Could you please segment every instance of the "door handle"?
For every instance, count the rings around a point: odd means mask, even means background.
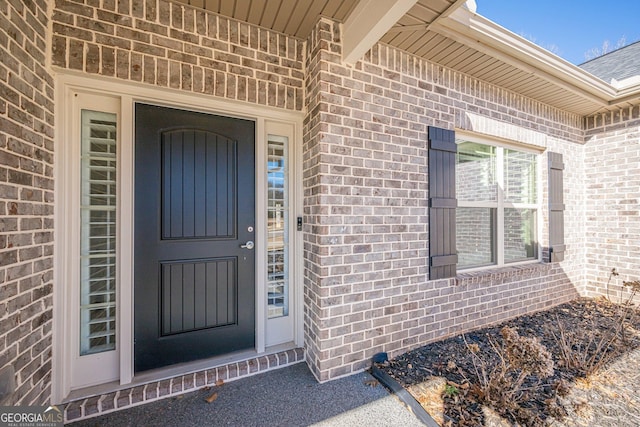
[[[249,241],[239,247],[243,248],[248,249],[250,250],[254,248],[254,243],[253,241]]]

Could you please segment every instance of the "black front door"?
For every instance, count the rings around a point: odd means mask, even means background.
[[[254,240],[255,196],[254,122],[250,121],[149,105],[137,104],[135,110],[136,118],[135,154],[134,363],[136,372],[255,347],[255,317],[254,250],[246,242]]]

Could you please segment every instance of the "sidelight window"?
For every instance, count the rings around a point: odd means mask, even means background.
[[[81,191],[80,214],[81,219],[80,240],[80,354],[86,355],[115,349],[116,341],[116,147],[116,114],[82,110],[81,115]]]

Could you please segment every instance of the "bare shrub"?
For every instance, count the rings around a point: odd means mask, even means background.
[[[501,330],[505,345],[507,358],[512,367],[519,369],[527,375],[534,374],[540,378],[547,378],[553,375],[554,371],[554,363],[551,355],[547,349],[541,344],[537,338],[533,338],[521,337],[515,329],[506,327]]]
[[[556,317],[555,327],[557,327],[557,333],[552,328],[548,328],[560,350],[559,358],[563,365],[578,372],[582,376],[587,376],[595,373],[611,362],[619,354],[614,350],[619,347],[614,344],[619,340],[627,344],[627,332],[635,322],[638,312],[637,308],[634,302],[636,297],[640,291],[640,280],[630,281],[623,281],[623,289],[627,291],[624,298],[620,292],[620,300],[618,305],[611,303],[609,296],[609,286],[613,277],[620,276],[614,267],[610,273],[606,288],[607,292],[606,301],[611,304],[609,308],[615,311],[612,329],[598,329],[592,320],[584,330],[588,331],[587,336],[570,333],[562,322]],[[583,317],[587,319],[589,313],[585,313]]]
[[[527,425],[542,425],[543,421],[532,411],[522,404],[528,400],[529,396],[542,386],[542,380],[554,375],[554,363],[550,353],[536,338],[521,337],[514,328],[505,327],[500,331],[504,342],[500,345],[492,338],[488,336],[488,341],[497,357],[497,362],[491,362],[496,359],[490,355],[482,355],[477,344],[468,344],[463,336],[467,349],[471,352],[473,364],[478,383],[474,385],[475,392],[481,400],[502,415],[506,415]]]
[[[588,338],[583,335],[578,336],[574,333],[569,333],[557,316],[555,325],[558,329],[557,333],[551,329],[549,330],[556,342],[560,351],[559,358],[564,366],[570,369],[577,371],[579,375],[586,376],[594,373],[610,362],[614,355],[611,350],[614,344],[621,335],[622,324],[619,324],[614,331],[603,331],[599,334],[595,334],[595,326],[592,322],[588,330]]]
[[[618,294],[618,299],[617,303],[624,306],[634,305],[635,300],[636,302],[636,297],[640,292],[640,280],[635,280],[633,281],[623,281],[622,286]],[[610,293],[610,288],[612,279],[620,275],[616,268],[612,268],[609,274],[607,283],[605,287],[606,295],[606,300],[613,302]]]

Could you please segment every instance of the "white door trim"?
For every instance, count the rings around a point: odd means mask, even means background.
[[[130,384],[133,380],[133,282],[134,146],[134,104],[140,102],[253,120],[256,124],[256,244],[256,353],[263,353],[267,349],[266,334],[266,196],[258,190],[266,178],[266,160],[263,148],[266,144],[266,135],[275,124],[286,124],[293,129],[292,151],[290,157],[292,176],[301,177],[302,113],[292,112],[275,108],[216,98],[209,95],[180,92],[78,73],[64,72],[56,77],[56,128],[55,136],[56,156],[54,213],[56,228],[54,255],[53,342],[52,402],[61,403],[72,390],[71,363],[72,355],[76,349],[69,345],[69,327],[78,321],[66,310],[73,301],[73,291],[78,287],[72,276],[78,267],[73,241],[78,231],[73,230],[74,200],[78,193],[73,188],[79,180],[79,174],[68,150],[74,137],[75,125],[68,119],[76,106],[73,100],[76,93],[114,98],[120,102],[119,126],[118,183],[118,255],[117,316],[119,364],[119,384]],[[292,293],[291,306],[294,323],[292,345],[303,346],[303,313],[302,242],[301,233],[294,232],[290,241],[292,279],[290,284]],[[302,179],[292,179],[294,186],[292,191],[290,227],[295,230],[295,218],[302,215]]]

